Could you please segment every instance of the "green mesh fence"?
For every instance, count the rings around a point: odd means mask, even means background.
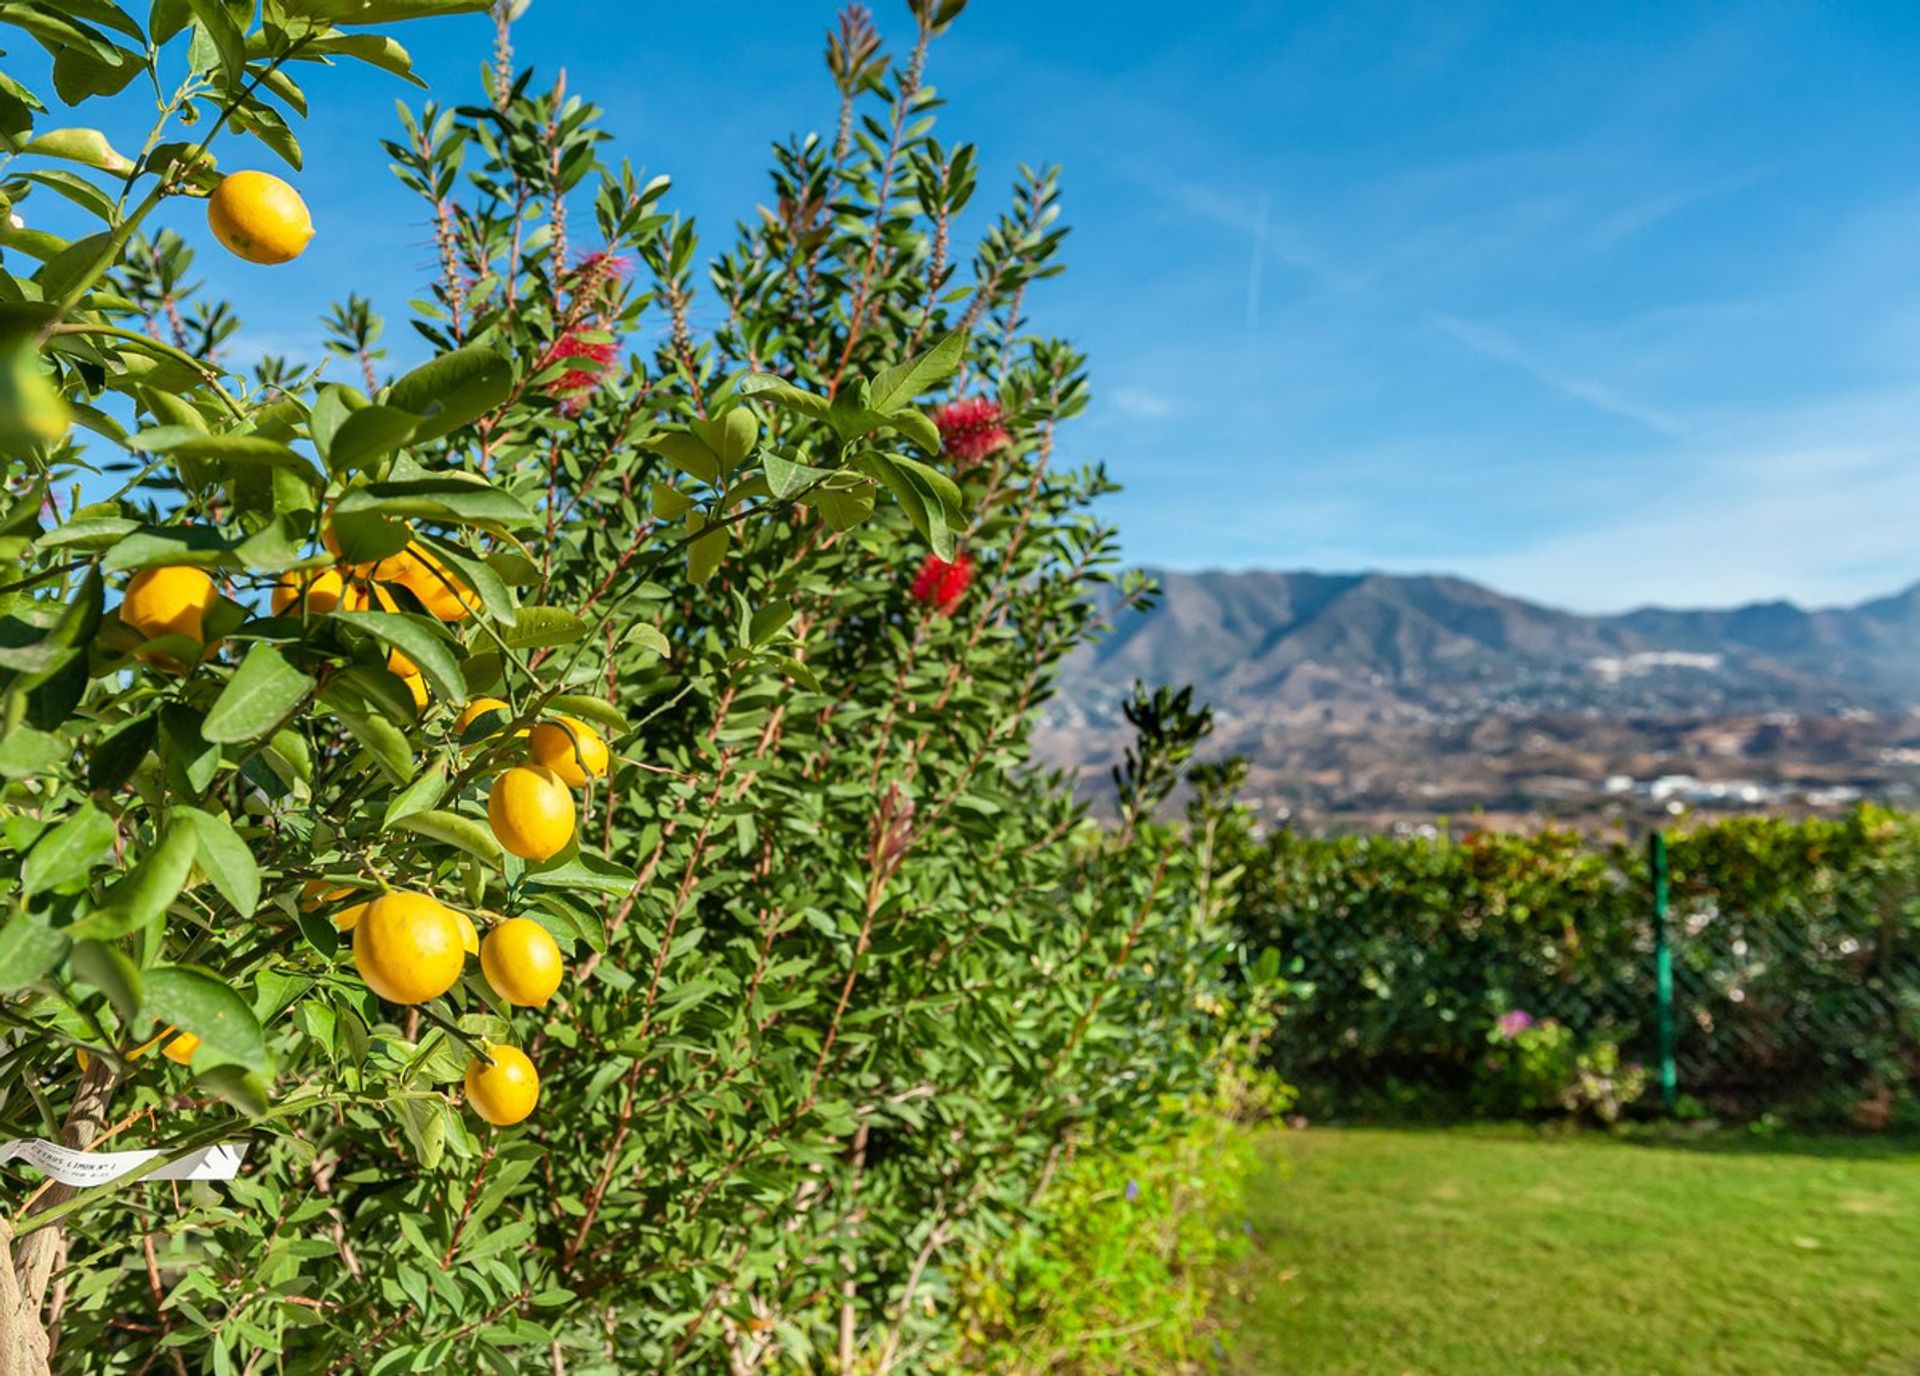
[[[1242,923],[1251,944],[1277,948],[1293,988],[1274,1031],[1273,1056],[1279,1068],[1330,1106],[1360,1108],[1460,1107],[1486,1074],[1500,1017],[1517,1012],[1570,1027],[1582,1045],[1609,1041],[1654,1075],[1646,1107],[1657,1107],[1661,1040],[1654,883],[1644,842],[1598,845],[1568,832],[1533,836],[1470,835],[1419,839],[1270,837],[1250,859],[1242,885]],[[1848,818],[1802,822],[1748,818],[1678,832],[1669,838],[1673,1061],[1677,1091],[1714,1111],[1746,1113],[1811,1106],[1868,1122],[1920,1087],[1920,823],[1866,808]]]

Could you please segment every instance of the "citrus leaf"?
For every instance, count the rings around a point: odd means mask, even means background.
[[[176,819],[166,825],[152,849],[117,883],[107,890],[100,908],[67,928],[70,938],[110,940],[136,930],[161,917],[183,889],[189,877],[198,847],[196,831],[187,821]]]
[[[72,969],[77,979],[103,991],[124,1023],[131,1024],[139,1012],[142,996],[142,982],[138,968],[124,952],[101,941],[87,940],[77,944],[69,957]]]
[[[241,916],[251,916],[258,906],[260,887],[258,866],[250,849],[228,819],[196,808],[177,806],[174,810],[175,818],[185,818],[195,829],[198,839],[198,865],[211,882]]]
[[[482,860],[498,865],[503,858],[502,850],[487,825],[474,818],[447,811],[432,810],[409,814],[395,819],[388,825],[416,833],[458,848]]]
[[[330,613],[333,620],[373,636],[414,662],[435,692],[442,697],[456,701],[465,696],[466,686],[459,664],[443,635],[438,622],[414,613],[364,611]]]
[[[221,1059],[233,1061],[253,1070],[264,1070],[267,1063],[266,1045],[259,1023],[245,1001],[215,974],[198,966],[160,966],[147,971],[143,978],[142,1008],[159,1021],[197,1035],[205,1047]]]
[[[201,734],[208,742],[245,744],[268,737],[303,703],[316,684],[314,680],[291,666],[274,646],[262,643],[254,645],[223,689],[201,725]]]
[[[29,853],[21,869],[22,890],[28,895],[64,887],[85,878],[111,849],[115,838],[114,821],[89,800],[63,822],[44,835]]]

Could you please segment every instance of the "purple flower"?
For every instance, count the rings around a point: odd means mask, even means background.
[[[1140,1193],[1138,1181],[1130,1178],[1127,1182],[1125,1190],[1125,1198],[1130,1202],[1137,1201]]]
[[[1515,1009],[1504,1014],[1496,1021],[1496,1031],[1502,1038],[1511,1040],[1534,1025],[1535,1020],[1531,1014],[1523,1010]]]

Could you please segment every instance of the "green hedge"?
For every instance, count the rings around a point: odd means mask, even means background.
[[[1654,1066],[1658,1053],[1651,876],[1643,842],[1598,842],[1555,828],[1528,836],[1475,831],[1432,838],[1269,836],[1246,851],[1238,915],[1249,944],[1275,948],[1292,989],[1277,1015],[1274,1061],[1324,1108],[1448,1107],[1479,1100],[1502,1071],[1497,1020],[1516,1010],[1569,1027],[1583,1046],[1618,1045],[1625,1061]],[[1787,1107],[1845,1112],[1866,1126],[1880,1125],[1913,1090],[1920,1044],[1920,819],[1865,807],[1839,820],[1744,818],[1679,829],[1669,835],[1679,1090],[1714,1110],[1755,1112]]]

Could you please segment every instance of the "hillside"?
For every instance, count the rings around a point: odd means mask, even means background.
[[[1216,748],[1250,755],[1257,785],[1277,810],[1418,815],[1478,808],[1520,812],[1582,812],[1621,794],[1620,775],[1642,783],[1664,773],[1753,786],[1742,804],[1804,802],[1809,789],[1818,796],[1883,795],[1910,787],[1914,771],[1900,752],[1914,748],[1920,692],[1920,586],[1851,607],[1808,610],[1781,601],[1720,610],[1641,609],[1619,615],[1589,616],[1548,608],[1454,577],[1259,571],[1159,574],[1162,598],[1149,613],[1119,615],[1110,635],[1070,660],[1043,742],[1049,760],[1084,766],[1106,764],[1124,735],[1117,708],[1132,681],[1194,683],[1219,712]]]

